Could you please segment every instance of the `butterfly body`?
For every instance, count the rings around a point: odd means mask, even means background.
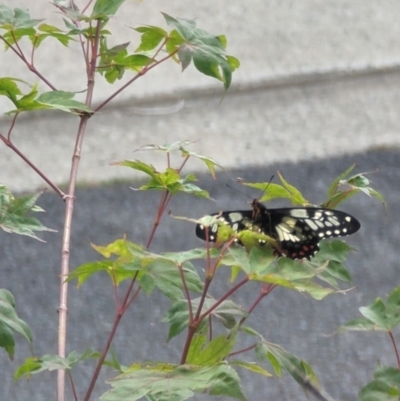
[[[253,210],[227,211],[212,214],[220,223],[228,225],[237,233],[246,229],[268,235],[277,242],[276,254],[286,256],[293,259],[311,258],[319,249],[319,242],[325,238],[346,236],[354,233],[359,230],[360,224],[355,218],[344,212],[331,209],[308,207],[280,208],[268,209],[255,199],[252,203]],[[218,222],[208,226],[197,224],[196,229],[196,234],[199,238],[213,242],[218,242]],[[261,246],[266,241],[260,241]]]

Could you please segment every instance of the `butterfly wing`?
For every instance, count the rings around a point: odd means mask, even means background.
[[[264,208],[259,215],[260,223],[264,233],[276,239],[280,245],[281,253],[293,259],[306,258],[308,259],[316,253],[319,249],[319,242],[325,238],[346,236],[354,233],[359,230],[360,224],[355,218],[346,213],[335,210],[320,208],[294,208],[268,209]]]
[[[236,232],[249,229],[263,233],[275,239],[280,247],[276,251],[277,255],[286,256],[293,259],[310,258],[319,250],[319,242],[325,238],[346,236],[355,233],[360,227],[360,223],[353,217],[346,213],[331,209],[306,207],[292,208],[268,209],[256,200],[252,202],[253,210],[237,211],[228,211],[213,214],[215,221],[208,226],[200,224],[196,225],[196,234],[199,238],[213,242],[218,242],[218,231],[220,223],[228,225]],[[262,241],[261,245],[266,244]]]
[[[216,213],[209,215],[215,217],[215,221],[208,226],[201,224],[196,224],[196,235],[203,240],[213,242],[218,242],[218,234],[219,224],[224,224],[230,226],[234,232],[239,232],[246,229],[250,228],[254,223],[252,210],[246,210],[242,211],[228,211]]]

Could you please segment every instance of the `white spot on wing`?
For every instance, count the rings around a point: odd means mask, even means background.
[[[241,221],[243,219],[243,215],[241,213],[235,212],[233,212],[229,214],[229,218],[231,221],[233,223]]]
[[[305,221],[308,226],[313,230],[317,230],[318,228],[318,226],[310,219],[306,219]]]
[[[309,215],[306,209],[292,209],[294,210],[290,210],[289,214],[293,217],[300,218],[308,218],[309,216]]]
[[[328,219],[332,224],[336,226],[340,226],[340,222],[338,221],[336,217],[329,217]]]

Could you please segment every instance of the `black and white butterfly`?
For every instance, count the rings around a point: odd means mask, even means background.
[[[324,208],[305,207],[281,208],[268,209],[255,199],[252,203],[253,210],[227,211],[212,214],[218,222],[228,225],[237,233],[246,229],[267,235],[275,240],[278,246],[274,253],[279,256],[286,256],[293,259],[311,258],[319,249],[319,243],[323,238],[338,237],[350,235],[358,231],[360,227],[358,220],[348,214],[341,211]],[[219,223],[215,222],[208,226],[197,224],[196,229],[196,235],[201,239],[212,242],[218,242]],[[261,246],[266,241],[260,241]]]

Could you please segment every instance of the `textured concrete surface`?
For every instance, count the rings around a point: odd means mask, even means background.
[[[377,201],[366,196],[358,196],[340,207],[357,217],[362,225],[361,231],[346,240],[359,250],[351,254],[347,265],[353,276],[354,290],[331,296],[319,302],[301,294],[281,288],[276,289],[256,310],[249,322],[270,341],[279,343],[311,364],[319,376],[322,384],[338,401],[353,401],[360,387],[369,381],[378,362],[395,366],[395,360],[389,337],[381,333],[348,333],[331,335],[343,323],[358,316],[358,307],[369,303],[378,296],[384,297],[399,283],[398,252],[399,227],[396,216],[400,214],[398,182],[400,178],[399,151],[374,151],[335,159],[327,158],[317,162],[283,163],[268,164],[260,168],[230,171],[232,176],[242,175],[245,179],[263,181],[278,168],[289,181],[296,184],[310,201],[317,203],[323,200],[330,180],[353,163],[358,163],[357,171],[380,171],[370,176],[375,186],[387,199],[388,211]],[[20,314],[32,327],[35,336],[34,349],[36,354],[40,355],[56,348],[56,329],[58,294],[58,273],[61,233],[43,235],[47,242],[43,244],[30,239],[0,232],[1,271],[0,288],[8,288],[16,295]],[[158,202],[158,194],[154,192],[144,193],[131,191],[126,184],[78,190],[75,219],[73,227],[71,267],[97,258],[89,243],[105,244],[127,233],[127,238],[142,244],[148,236]],[[156,291],[151,297],[141,294],[135,307],[125,317],[119,329],[115,346],[122,363],[127,364],[134,360],[154,359],[176,361],[182,348],[182,336],[166,344],[168,325],[159,322],[170,303]],[[69,310],[69,351],[76,349],[81,352],[89,345],[97,349],[103,346],[114,315],[113,292],[106,275],[97,275],[78,289],[71,286]],[[6,360],[4,353],[0,353],[0,366],[4,367],[0,380],[3,399],[18,401],[40,401],[53,399],[55,373],[45,373],[14,384],[10,376],[14,367],[30,353],[22,339],[18,343],[15,363]],[[173,214],[194,217],[223,209],[246,209],[247,197],[232,191],[224,185],[231,182],[229,176],[219,173],[217,182],[201,175],[199,184],[209,189],[218,203],[185,196],[177,197],[170,205]],[[309,396],[286,374],[279,380],[268,379],[239,372],[244,379],[243,386],[249,400],[278,399],[307,401]],[[193,225],[165,216],[153,243],[153,251],[184,250],[203,245],[195,236]],[[55,195],[45,194],[40,203],[47,212],[42,217],[43,223],[60,231],[62,226],[63,204]],[[238,290],[233,299],[241,305],[249,307],[259,287],[253,283]],[[73,372],[81,397],[92,372],[92,364]],[[221,294],[229,287],[228,272],[221,269],[212,285],[211,294]],[[100,383],[93,401],[108,386]],[[241,345],[250,345],[246,340]]]
[[[361,151],[376,146],[398,146],[400,141],[398,104],[399,70],[399,54],[393,50],[400,47],[399,26],[396,22],[400,11],[400,4],[392,0],[383,4],[378,1],[317,1],[295,2],[258,1],[219,3],[208,1],[192,1],[189,9],[185,2],[174,1],[163,5],[162,11],[178,16],[197,18],[198,24],[211,32],[226,34],[229,40],[228,52],[238,57],[243,65],[234,75],[232,88],[222,101],[221,85],[190,68],[182,75],[175,63],[169,63],[140,80],[120,97],[112,109],[104,110],[90,121],[84,146],[79,180],[85,184],[129,176],[124,169],[108,167],[110,162],[133,157],[131,150],[148,143],[162,143],[175,140],[199,140],[196,150],[214,157],[227,168],[261,164],[274,161],[295,161]],[[67,182],[69,166],[77,124],[77,118],[56,113],[40,113],[20,118],[12,136],[15,142],[39,168],[57,182]],[[51,39],[48,46],[37,52],[38,68],[60,88],[79,91],[84,87],[78,49],[67,50]],[[138,38],[128,26],[143,24],[165,24],[159,13],[160,3],[151,1],[132,1],[124,3],[122,12],[111,21],[110,26],[117,31],[116,44],[131,39],[133,49]],[[42,185],[42,181],[5,147],[0,147],[0,180],[14,190],[32,189]],[[60,23],[60,18],[48,1],[5,1],[10,6],[28,7],[33,17],[44,15],[53,23]],[[32,83],[37,81],[9,51],[0,57],[1,74],[22,78]],[[105,98],[113,89],[99,78],[95,94],[97,101]],[[165,115],[152,115],[157,110],[167,111],[183,103],[184,107],[179,112]],[[6,117],[0,120],[0,131],[7,132],[11,119]],[[157,162],[150,154],[149,161]]]

